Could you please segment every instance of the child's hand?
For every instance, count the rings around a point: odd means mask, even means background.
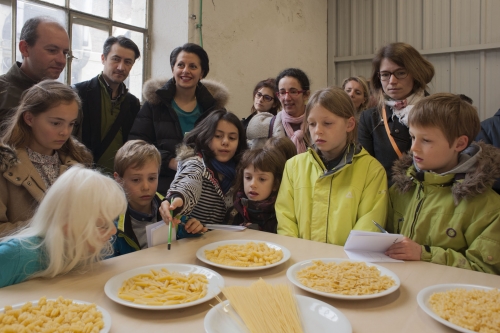
[[[405,260],[416,260],[416,261],[420,260],[421,256],[422,249],[421,245],[415,242],[407,237],[404,237],[403,241],[394,244],[384,253],[388,256],[394,259]]]
[[[202,232],[206,232],[208,229],[198,220],[194,218],[191,218],[186,222],[185,227],[186,232],[193,234],[196,234]]]
[[[177,225],[182,222],[181,221],[171,216],[170,211],[183,206],[183,202],[182,198],[178,197],[175,197],[171,204],[168,200],[164,200],[161,204],[160,209],[159,207],[160,214],[167,225],[171,222],[172,222],[176,225]]]

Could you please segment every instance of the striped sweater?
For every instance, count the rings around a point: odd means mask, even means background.
[[[167,194],[167,198],[178,196],[182,197],[184,204],[179,214],[184,215],[198,219],[202,224],[224,223],[224,219],[226,212],[233,204],[233,188],[224,195],[218,181],[211,170],[205,164],[201,155],[195,154],[193,149],[183,145],[177,153],[178,167],[176,175]]]

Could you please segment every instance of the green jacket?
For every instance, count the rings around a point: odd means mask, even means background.
[[[500,196],[491,189],[491,185],[500,174],[500,152],[492,146],[481,143],[474,143],[461,154],[459,165],[453,170],[442,175],[417,170],[413,164],[412,155],[406,155],[395,163],[393,178],[395,182],[390,191],[391,206],[387,226],[389,231],[403,234],[422,246],[421,260],[440,264],[496,274],[500,274]]]
[[[282,181],[275,206],[278,223],[278,234],[340,245],[344,245],[351,230],[362,230],[378,232],[373,220],[385,227],[388,200],[387,187],[387,177],[384,169],[379,162],[360,146],[350,145],[346,150],[343,160],[333,170],[327,170],[315,150],[311,149],[290,159],[286,163]]]

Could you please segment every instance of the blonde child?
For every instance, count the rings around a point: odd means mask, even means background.
[[[78,163],[91,164],[92,157],[89,151],[81,144],[71,137],[71,133],[78,116],[80,105],[80,100],[77,94],[69,87],[57,81],[45,80],[35,85],[25,92],[15,113],[7,120],[5,129],[0,137],[0,194],[0,237],[24,226],[31,217],[48,188],[53,184],[55,180],[71,166]]]
[[[276,198],[286,161],[285,155],[278,150],[271,148],[247,150],[241,158],[238,168],[236,186],[236,193],[233,208],[228,215],[228,224],[237,224],[244,225],[251,228],[274,233],[277,233],[277,222],[274,204],[275,204]],[[286,138],[294,148],[295,152],[295,147],[290,140]]]
[[[340,245],[344,244],[351,230],[378,231],[372,221],[372,219],[385,226],[388,200],[386,174],[381,164],[356,143],[356,126],[354,106],[348,95],[340,88],[327,88],[315,92],[311,97],[306,107],[307,133],[311,138],[315,148],[309,148],[305,154],[300,154],[287,161],[282,181],[275,206],[278,222],[278,234]]]
[[[495,147],[482,143],[472,142],[480,130],[480,124],[476,109],[457,95],[442,93],[426,97],[416,104],[409,116],[409,128],[412,139],[411,154],[405,155],[393,166],[394,184],[389,191],[392,210],[388,217],[388,231],[400,233],[407,237],[401,242],[393,245],[386,253],[392,258],[406,260],[419,260],[495,274],[500,274],[500,197],[491,188],[493,183],[500,175],[500,153]]]
[[[184,143],[177,152],[178,166],[177,174],[168,191],[166,200],[161,204],[160,211],[164,220],[179,223],[179,219],[173,219],[169,211],[174,209],[174,216],[178,215],[189,216],[198,220],[202,223],[223,223],[226,212],[233,204],[233,187],[236,174],[236,168],[240,155],[247,147],[244,130],[238,117],[224,109],[220,109],[212,112],[191,131],[184,139]]]
[[[142,140],[132,140],[125,143],[116,153],[114,163],[114,178],[123,188],[127,196],[128,204],[127,211],[116,219],[117,237],[113,244],[116,256],[147,248],[146,226],[162,220],[158,211],[163,197],[157,192],[159,173],[161,162],[161,155],[155,146]],[[184,224],[180,224],[177,229],[177,239],[188,237],[195,235],[202,231],[206,231],[197,219],[191,219]]]
[[[96,171],[84,168],[80,166],[74,166],[57,179],[48,191],[32,219],[27,227],[10,236],[0,239],[0,287],[16,284],[35,277],[42,277],[49,278],[75,270],[84,271],[89,268],[96,262],[112,254],[112,246],[109,240],[116,231],[113,220],[126,209],[126,199],[123,191],[117,183]]]

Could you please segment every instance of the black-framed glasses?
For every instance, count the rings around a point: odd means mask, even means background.
[[[393,75],[398,79],[403,79],[407,77],[408,75],[408,71],[405,69],[400,69],[398,70],[394,71],[396,72],[382,71],[378,72],[378,75],[381,81],[386,81],[390,80],[391,75]]]
[[[257,99],[259,99],[263,98],[265,102],[270,102],[274,100],[274,97],[271,96],[266,94],[263,94],[259,92],[258,91],[255,95],[256,100]]]
[[[294,97],[299,95],[300,94],[305,92],[307,90],[298,90],[293,88],[288,91],[287,91],[283,89],[276,93],[277,96],[280,97],[285,97],[287,93],[288,94]]]

